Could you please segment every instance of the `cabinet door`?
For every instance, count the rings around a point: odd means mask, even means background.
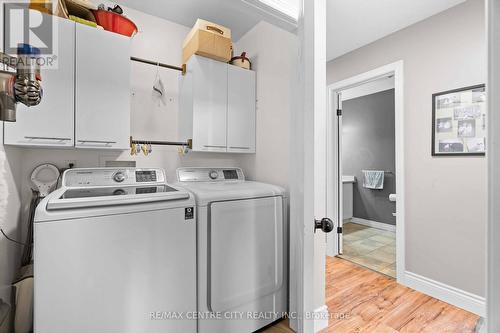
[[[76,97],[75,101],[76,111],[75,115],[76,119],[75,123],[76,147],[81,148],[129,149],[130,121],[130,38],[117,34],[82,25],[77,23],[76,28]]]
[[[227,104],[227,64],[199,56],[194,56],[193,60],[189,62],[193,67],[194,88],[193,93],[193,150],[198,151],[226,151],[226,126]]]
[[[41,67],[43,94],[42,100],[38,106],[28,107],[21,103],[17,104],[17,121],[12,123],[4,122],[4,144],[11,145],[57,147],[73,147],[74,143],[74,52],[75,46],[74,42],[75,26],[74,22],[53,16],[52,18],[58,26],[58,33],[54,36],[58,37],[56,54],[57,58],[57,68]]]
[[[228,89],[227,122],[227,152],[251,153],[255,153],[255,146],[256,116],[255,107],[256,103],[255,96],[256,92],[255,79],[255,72],[234,66],[228,65]]]

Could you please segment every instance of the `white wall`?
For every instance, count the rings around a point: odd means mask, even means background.
[[[5,148],[0,145],[0,227],[8,236],[17,240],[22,240],[20,217],[21,197],[20,199],[21,173],[19,167],[21,160],[21,155],[19,151],[15,149]],[[10,297],[11,283],[17,268],[19,266],[22,247],[9,241],[0,234],[0,298],[10,304]],[[0,49],[3,49],[3,24],[0,24]],[[0,0],[0,17],[3,17],[3,5],[4,1]],[[3,138],[3,126],[0,126],[0,138]]]
[[[298,41],[297,36],[263,21],[261,21],[235,44],[235,55],[246,50],[252,62],[252,67],[256,72],[257,99],[256,126],[256,148],[257,154],[249,154],[241,157],[241,163],[245,168],[248,176],[252,179],[276,184],[288,189],[289,132],[290,114],[292,100],[292,76],[297,67],[297,60],[293,55],[297,54]]]
[[[5,150],[3,146],[0,149],[0,227],[9,237],[21,241],[25,241],[22,237],[20,219],[21,197],[20,198],[21,171],[18,167],[21,161],[21,153],[15,149],[6,148]],[[0,234],[0,298],[10,304],[10,290],[14,275],[19,265],[22,246],[9,241]],[[0,135],[3,135],[3,128],[0,128]]]
[[[486,53],[484,7],[484,0],[470,0],[465,3],[332,61],[327,64],[327,81],[332,83],[399,60],[404,60],[404,86],[406,193],[406,270],[480,296],[485,296],[486,253],[484,244],[486,240],[487,184],[487,162],[485,157],[431,157],[431,94],[439,92],[486,82]]]

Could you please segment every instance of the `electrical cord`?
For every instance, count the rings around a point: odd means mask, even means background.
[[[19,245],[26,246],[30,245],[24,243],[11,238],[5,233],[3,229],[0,228],[0,231],[3,236],[8,240]]]
[[[28,227],[25,244],[27,245],[24,248],[21,261],[23,266],[31,263],[33,252],[33,229],[34,219],[36,208],[41,200],[39,192],[33,191],[28,221]]]
[[[30,210],[28,220],[28,232],[26,242],[22,242],[14,239],[8,236],[4,230],[0,227],[0,233],[8,240],[14,243],[25,247],[23,254],[23,264],[28,256],[31,261],[31,255],[33,243],[32,222],[34,218],[34,214],[37,206],[41,199],[38,192],[33,191],[33,195],[30,206]],[[29,248],[28,250],[27,252],[27,248]]]

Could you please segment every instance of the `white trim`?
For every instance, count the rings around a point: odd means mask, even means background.
[[[294,91],[290,119],[290,131],[295,134],[289,140],[290,157],[288,162],[290,169],[290,255],[289,304],[290,312],[298,315],[290,317],[290,327],[299,333],[314,333],[314,320],[305,314],[312,314],[316,307],[325,303],[325,249],[320,234],[315,240],[314,227],[315,212],[320,217],[324,217],[325,209],[321,212],[315,210],[320,200],[326,205],[325,195],[317,195],[316,191],[317,177],[326,177],[316,173],[315,158],[318,151],[325,150],[325,138],[320,136],[317,124],[324,126],[317,118],[326,113],[325,93],[326,77],[326,0],[305,0],[299,2],[301,9],[298,22],[298,37],[299,41],[298,64],[293,87]],[[326,167],[325,162],[322,169]]]
[[[345,101],[356,98],[373,94],[380,92],[386,91],[394,88],[394,78],[389,76],[372,81],[373,82],[368,82],[360,86],[355,87],[347,89],[342,91],[342,100]]]
[[[407,286],[420,292],[445,302],[463,309],[478,315],[484,317],[486,313],[486,303],[485,298],[473,294],[420,275],[407,271],[405,274],[405,280]]]
[[[475,333],[487,333],[487,329],[486,322],[484,318],[485,317],[481,317],[476,325],[476,328]]]
[[[491,333],[496,333],[500,332],[500,282],[500,205],[498,204],[500,199],[500,177],[498,171],[500,164],[500,117],[497,111],[500,107],[500,96],[497,92],[500,87],[500,46],[498,42],[500,35],[500,4],[498,0],[486,0],[486,7],[488,51],[488,79],[486,84],[488,105],[488,129],[487,133],[488,137],[487,157],[488,161],[488,218],[487,241],[487,312],[486,322],[487,331]]]
[[[375,221],[361,218],[354,217],[345,221],[344,220],[344,224],[349,223],[354,223],[374,228],[382,230],[384,230],[392,232],[396,232],[396,226],[385,223]]]
[[[327,88],[329,98],[329,118],[327,122],[327,143],[329,146],[327,150],[327,173],[328,171],[327,179],[328,185],[327,198],[332,198],[336,197],[332,191],[335,187],[335,174],[336,170],[335,163],[337,159],[337,150],[334,148],[336,143],[333,139],[335,136],[333,132],[337,119],[332,114],[336,107],[337,102],[335,98],[332,98],[337,92],[360,85],[368,81],[372,81],[375,79],[394,75],[395,89],[395,132],[396,174],[396,192],[397,196],[396,207],[396,260],[397,282],[404,285],[405,273],[405,181],[404,154],[404,64],[402,60],[375,69],[353,77],[331,84]],[[332,206],[331,200],[329,199],[327,204],[328,216],[335,216],[337,208]],[[332,249],[327,246],[327,253],[332,253]]]
[[[314,332],[316,333],[327,328],[328,328],[328,324],[329,316],[328,307],[325,305],[322,306],[314,310]]]

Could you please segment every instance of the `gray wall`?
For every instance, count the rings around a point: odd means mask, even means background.
[[[342,119],[343,130],[342,137],[342,153],[343,175],[355,175],[357,180],[353,188],[353,216],[359,218],[395,225],[397,219],[392,215],[396,208],[394,202],[390,202],[388,198],[390,193],[396,193],[395,174],[385,174],[384,189],[380,190],[367,189],[363,187],[363,169],[374,170],[395,171],[395,110],[394,89],[347,100],[342,103],[343,114]]]
[[[405,189],[406,206],[405,215],[405,243],[406,270],[480,296],[485,296],[487,202],[487,159],[483,157],[431,157],[432,93],[483,83],[487,80],[485,9],[483,0],[469,0],[464,3],[332,61],[327,64],[327,83],[333,83],[399,60],[404,60],[404,105]]]

